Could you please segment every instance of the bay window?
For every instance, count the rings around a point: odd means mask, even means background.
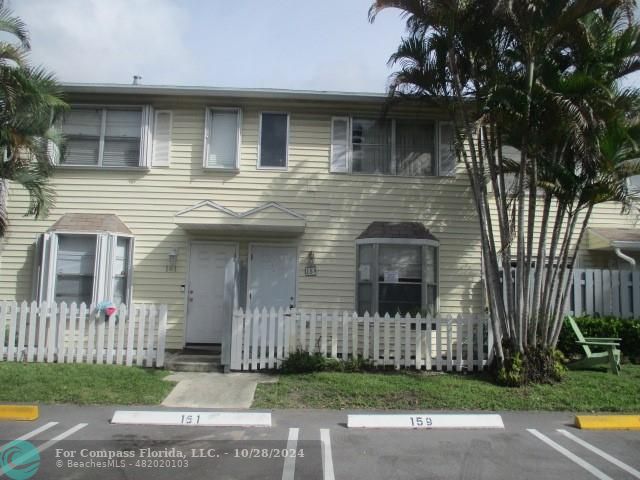
[[[356,242],[357,254],[357,292],[357,311],[361,316],[364,312],[395,315],[436,313],[437,309],[438,294],[437,267],[438,241],[433,237],[428,239],[398,238],[369,238],[361,236]]]
[[[58,232],[50,232],[40,236],[37,243],[36,264],[36,272],[37,278],[35,295],[37,301],[95,304],[102,301],[111,301],[117,305],[130,302],[132,270],[131,266],[133,238],[114,233]]]

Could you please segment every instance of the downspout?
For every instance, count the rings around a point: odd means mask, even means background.
[[[619,247],[615,247],[614,250],[616,256],[629,263],[635,268],[636,264],[636,260],[629,256],[624,254]]]

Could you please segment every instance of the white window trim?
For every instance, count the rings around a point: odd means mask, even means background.
[[[100,266],[100,258],[98,250],[99,235],[113,235],[117,244],[117,238],[127,238],[129,243],[127,281],[126,304],[130,306],[133,298],[133,265],[135,242],[135,237],[132,235],[101,231],[92,232],[84,231],[62,230],[58,230],[48,233],[51,237],[51,245],[49,251],[44,253],[44,257],[48,264],[47,291],[41,291],[39,301],[55,302],[55,296],[57,277],[56,269],[58,258],[58,240],[59,235],[77,236],[91,236],[95,237],[96,245],[96,253],[94,267],[94,281],[91,305],[94,305],[105,298],[95,298],[96,294],[96,278],[100,272],[106,271],[112,273],[113,264],[115,260],[115,257],[109,259],[111,265]],[[113,275],[108,275],[109,288],[107,287],[108,292],[112,289]],[[38,281],[41,286],[44,280],[42,278]]]
[[[131,104],[71,104],[69,111],[76,109],[102,109],[102,116],[99,146],[98,163],[94,165],[78,165],[61,163],[57,158],[56,167],[65,169],[104,170],[133,171],[148,170],[149,166],[146,161],[145,156],[147,147],[145,143],[152,142],[152,134],[146,139],[144,133],[145,128],[149,128],[151,133],[155,128],[151,119],[150,124],[145,126],[145,122],[141,121],[140,131],[141,129],[138,165],[134,167],[130,166],[125,166],[121,167],[113,166],[107,167],[103,166],[104,140],[106,129],[106,111],[110,109],[140,109],[144,120],[144,108],[152,109],[151,105]],[[152,111],[149,117],[155,120],[155,113]],[[64,121],[61,124],[61,130],[64,136]]]
[[[242,139],[242,109],[239,107],[230,107],[226,106],[222,107],[213,105],[205,107],[205,122],[204,135],[203,158],[203,169],[209,171],[238,171],[240,168],[240,159]],[[216,167],[208,166],[207,162],[209,150],[210,118],[209,114],[214,111],[222,111],[235,112],[237,113],[236,148],[236,154],[235,165],[232,167]]]
[[[372,245],[375,252],[375,263],[372,269],[370,279],[375,275],[375,281],[371,280],[369,281],[372,286],[372,304],[379,304],[379,294],[376,290],[379,288],[378,271],[378,260],[377,245],[412,245],[429,246],[435,248],[435,271],[436,287],[435,310],[434,314],[440,312],[440,293],[441,289],[440,262],[440,242],[436,240],[424,239],[381,238],[356,239],[356,261],[355,284],[355,311],[357,312],[359,308],[359,272],[360,259],[359,258],[359,245]],[[422,249],[422,279],[421,286],[422,304],[421,308],[425,308],[427,303],[427,289],[425,256],[424,249]],[[370,316],[377,312],[369,312]]]
[[[256,168],[257,170],[286,171],[288,170],[289,150],[290,124],[290,116],[289,112],[279,111],[261,111],[258,113],[259,117],[259,131],[257,149],[257,161]],[[261,150],[262,128],[262,120],[263,114],[273,114],[286,115],[287,122],[285,148],[285,166],[283,167],[261,166]]]
[[[450,178],[453,176],[441,175],[440,168],[440,156],[439,152],[440,136],[440,125],[453,123],[448,121],[428,119],[419,119],[426,121],[432,121],[434,124],[434,156],[435,160],[434,171],[433,175],[423,175],[419,176],[395,174],[357,172],[353,171],[353,129],[352,124],[354,118],[369,120],[374,119],[365,115],[335,115],[330,118],[331,126],[329,169],[329,173],[336,175],[346,175],[379,176],[389,177],[410,178]],[[342,119],[348,119],[347,172],[339,172],[331,171],[331,161],[333,149],[333,120],[337,118]],[[407,120],[404,118],[390,118],[391,124],[391,167],[395,170],[396,158],[396,120]]]

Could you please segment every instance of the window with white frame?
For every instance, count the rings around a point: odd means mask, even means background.
[[[260,119],[260,130],[259,151],[258,168],[264,168],[287,169],[288,144],[288,139],[289,117],[287,113],[280,113],[262,112]]]
[[[449,176],[455,174],[455,137],[452,125],[447,122],[401,119],[381,119],[350,117],[333,117],[331,133],[332,138],[330,171],[336,173],[356,173],[411,176],[430,176],[434,175]]]
[[[636,197],[640,197],[640,175],[634,175],[627,178],[627,183],[630,194]]]
[[[59,235],[56,264],[56,271],[54,289],[54,298],[56,302],[79,303],[91,304],[95,273],[96,235]]]
[[[239,165],[240,137],[241,125],[241,111],[236,108],[209,108],[206,115],[204,157],[204,167],[215,169],[236,169]]]
[[[37,277],[35,297],[39,301],[53,301],[57,302],[95,304],[102,301],[111,301],[115,304],[129,303],[132,277],[131,259],[133,246],[133,237],[109,233],[71,233],[54,232],[41,235],[37,245]]]
[[[150,107],[73,106],[63,117],[62,128],[65,138],[65,150],[60,159],[60,165],[73,166],[116,168],[128,167],[132,168],[149,165],[151,153],[151,131],[153,114]]]
[[[394,315],[435,313],[437,308],[438,289],[437,274],[437,242],[425,240],[375,239],[357,240],[357,310],[361,316],[364,312]]]

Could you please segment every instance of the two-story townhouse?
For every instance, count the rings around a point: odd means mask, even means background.
[[[377,94],[129,85],[64,85],[71,107],[61,124],[68,141],[51,182],[58,198],[47,219],[23,218],[29,200],[24,191],[12,185],[9,194],[10,233],[0,243],[0,299],[97,303],[108,299],[116,303],[164,303],[169,307],[167,348],[229,343],[232,310],[290,307],[384,313],[479,313],[483,311],[482,272],[477,219],[464,166],[455,162],[452,145],[453,132],[444,112],[415,102],[398,103],[382,118],[386,95]],[[606,204],[595,209],[577,266],[612,268],[632,266],[626,258],[640,245],[635,212],[621,217],[618,205]]]
[[[72,107],[65,115],[62,127],[68,142],[51,182],[58,199],[48,218],[37,221],[23,216],[28,199],[24,192],[12,185],[9,203],[10,227],[0,255],[0,298],[94,303],[102,301],[166,303],[169,307],[168,348],[228,342],[232,309],[294,307],[347,311],[477,313],[483,309],[477,221],[464,168],[456,163],[452,148],[452,130],[443,113],[416,103],[399,103],[382,119],[386,95],[297,91],[225,89],[131,85],[68,85],[64,87]]]

